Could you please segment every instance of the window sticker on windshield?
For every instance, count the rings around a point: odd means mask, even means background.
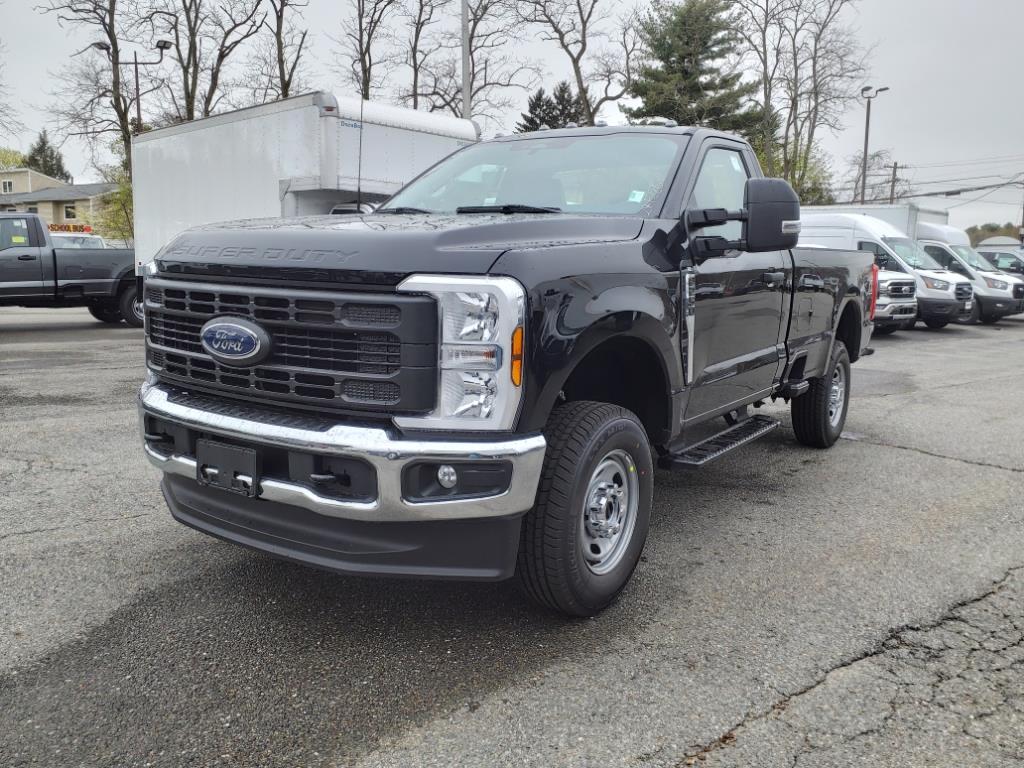
[[[634,190],[629,193],[628,201],[632,203],[642,203],[645,196],[645,192],[641,190]]]
[[[11,238],[11,242],[14,244],[23,244],[27,243],[27,237],[22,235],[13,235]]]
[[[729,153],[731,163],[735,171],[739,173],[743,173],[743,169],[738,155],[735,153]]]
[[[484,205],[489,205],[487,206],[494,205],[496,202],[496,197],[488,197],[484,199]]]

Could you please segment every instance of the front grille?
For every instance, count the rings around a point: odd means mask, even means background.
[[[912,281],[894,281],[888,284],[888,296],[895,298],[909,298],[915,296],[915,283]]]
[[[361,293],[335,293],[187,283],[171,280],[150,280],[146,287],[146,323],[150,365],[163,378],[199,389],[245,393],[246,399],[321,407],[396,412],[422,412],[432,409],[436,400],[437,360],[437,305],[431,297]],[[239,367],[223,364],[209,355],[201,344],[201,329],[212,317],[243,317],[261,326],[271,336],[270,354],[257,364]]]
[[[1020,299],[1024,298],[1024,284],[1018,284],[1013,286],[1013,295],[1015,299]]]
[[[973,294],[973,290],[971,284],[967,283],[958,283],[955,287],[955,296],[957,300],[964,301],[970,299]]]

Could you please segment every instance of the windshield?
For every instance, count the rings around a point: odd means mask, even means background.
[[[54,241],[55,246],[61,248],[72,248],[76,249],[91,248],[104,248],[103,240],[98,236],[74,235],[51,235]]]
[[[916,242],[907,238],[883,237],[883,241],[905,262],[914,269],[935,270],[943,271],[945,269],[936,261]]]
[[[378,211],[456,213],[460,209],[491,209],[509,212],[562,212],[600,214],[648,215],[658,211],[687,139],[681,135],[623,133],[615,134],[532,138],[523,140],[485,142],[462,149],[408,185]],[[522,211],[522,205],[539,209]]]
[[[998,272],[992,265],[971,247],[959,245],[950,245],[949,247],[964,261],[970,266],[981,272]]]

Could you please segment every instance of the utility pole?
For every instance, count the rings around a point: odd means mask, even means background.
[[[134,65],[134,77],[136,101],[136,135],[140,134],[142,130],[141,103],[141,95],[139,77],[139,63],[137,51],[133,53]],[[161,57],[162,59],[162,50]]]
[[[472,116],[471,73],[471,60],[469,22],[469,0],[461,0],[461,27],[462,49],[462,117],[470,120]]]
[[[890,196],[889,201],[890,205],[895,204],[895,192],[897,179],[898,163],[894,161],[893,166],[890,189]]]
[[[874,89],[870,86],[865,86],[861,91],[861,96],[866,100],[866,114],[864,144],[862,162],[861,205],[865,203],[866,195],[869,142],[871,109],[871,101],[881,93],[889,90],[888,87]]]

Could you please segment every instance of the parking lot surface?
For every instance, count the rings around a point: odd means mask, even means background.
[[[646,555],[621,601],[595,620],[569,621],[529,605],[510,585],[367,580],[325,574],[212,540],[172,522],[138,442],[134,396],[143,374],[140,332],[96,323],[84,311],[0,310],[0,766],[833,766],[1024,765],[1024,375],[1024,321],[898,333],[872,342],[877,353],[854,365],[852,402],[844,440],[825,453],[797,446],[782,407],[785,428],[695,473],[659,473]]]

